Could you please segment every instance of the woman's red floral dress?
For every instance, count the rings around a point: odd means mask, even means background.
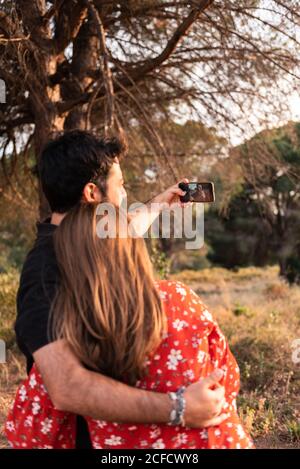
[[[252,448],[253,444],[240,422],[236,408],[236,399],[239,389],[239,370],[236,362],[221,331],[204,304],[194,291],[180,282],[163,280],[157,283],[168,319],[168,332],[161,344],[147,363],[148,367],[148,376],[137,383],[137,387],[164,393],[177,390],[181,386],[186,386],[208,375],[216,368],[222,368],[224,375],[220,383],[225,386],[226,403],[223,409],[229,414],[229,418],[219,425],[205,429],[193,429],[179,426],[175,428],[165,424],[119,424],[87,418],[92,444],[95,449],[153,448],[157,449],[164,448],[170,449],[177,448],[203,449],[208,448]],[[55,410],[37,369],[34,365],[29,375],[18,389],[13,407],[7,418],[5,430],[10,445],[15,448],[75,448],[76,418],[74,414]]]

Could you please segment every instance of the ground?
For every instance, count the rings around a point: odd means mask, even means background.
[[[300,286],[290,287],[279,278],[276,266],[262,269],[254,268],[245,268],[234,272],[217,268],[195,271],[187,270],[170,276],[190,285],[202,298],[221,326],[227,337],[240,366],[242,386],[239,398],[239,411],[245,425],[250,432],[258,448],[300,448],[300,364],[293,363],[291,346],[294,340],[300,338]],[[15,294],[18,282],[18,273],[0,274],[0,338],[4,339],[8,346],[8,363],[0,366],[0,426],[2,430],[7,409],[13,399],[16,387],[24,375],[24,361],[17,349],[11,327],[15,313]],[[0,431],[0,447],[5,447],[6,443]]]

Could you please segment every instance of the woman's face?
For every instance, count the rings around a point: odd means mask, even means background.
[[[117,160],[113,164],[108,174],[108,177],[106,182],[107,192],[106,194],[109,201],[115,206],[120,207],[122,201],[127,195],[126,191],[124,187],[124,181],[122,173],[119,162]]]

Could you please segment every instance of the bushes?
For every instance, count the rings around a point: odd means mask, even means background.
[[[16,295],[18,286],[19,278],[19,273],[16,269],[11,269],[6,273],[0,274],[0,339],[4,340],[8,348],[13,347],[15,340],[13,326],[15,320],[16,310]]]

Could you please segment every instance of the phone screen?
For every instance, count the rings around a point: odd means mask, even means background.
[[[214,190],[214,186],[212,182],[204,183],[200,183],[196,182],[194,183],[188,183],[189,198],[191,202],[200,202],[205,203],[214,202],[215,198]]]

